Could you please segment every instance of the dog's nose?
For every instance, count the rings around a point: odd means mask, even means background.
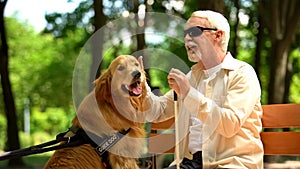
[[[139,78],[141,76],[141,72],[139,71],[136,71],[132,72],[132,77],[135,78]]]

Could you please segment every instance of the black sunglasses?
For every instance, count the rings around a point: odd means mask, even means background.
[[[211,30],[216,31],[219,29],[215,28],[205,28],[198,26],[194,26],[196,27],[192,27],[186,30],[184,30],[184,38],[187,34],[191,37],[193,37],[200,36],[203,32],[205,30]]]

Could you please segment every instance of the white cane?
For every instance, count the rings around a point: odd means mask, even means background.
[[[179,132],[178,128],[179,130],[178,121],[178,114],[177,99],[177,95],[175,91],[174,92],[174,111],[175,117],[174,115],[175,119],[175,155],[176,169],[180,169],[180,164],[179,149]]]

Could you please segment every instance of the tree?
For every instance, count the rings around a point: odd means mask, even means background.
[[[289,63],[292,61],[290,53],[292,44],[296,37],[297,29],[300,23],[300,12],[298,9],[300,5],[300,1],[296,0],[288,0],[284,1],[276,0],[259,0],[259,13],[261,17],[261,25],[265,26],[268,31],[268,33],[271,43],[271,49],[269,53],[269,71],[268,96],[268,103],[282,103],[289,102],[288,97],[290,89],[292,74],[291,68],[292,63]],[[272,162],[278,158],[277,156],[267,156],[263,159],[268,162]],[[288,128],[283,130],[289,130]]]
[[[8,54],[8,46],[6,37],[6,33],[4,17],[4,10],[7,3],[7,0],[1,0],[0,3],[0,32],[1,38],[0,59],[0,68],[1,82],[3,94],[3,98],[5,106],[5,112],[7,119],[7,150],[12,150],[19,149],[20,147],[20,143],[18,133],[16,110],[13,93],[11,87],[9,76],[8,65],[9,61],[7,60],[9,59]],[[15,159],[9,160],[9,166],[15,166],[24,165],[22,159],[19,158]]]
[[[92,59],[90,75],[90,83],[91,85],[95,79],[99,76],[100,73],[98,69],[102,67],[100,61],[102,60],[103,56],[103,48],[104,38],[103,31],[101,31],[92,39],[91,43],[92,49]],[[94,29],[94,34],[106,24],[106,17],[103,12],[103,0],[93,0],[93,9],[95,14],[94,15],[93,21]],[[92,84],[90,87],[90,92],[93,88],[93,87]],[[96,72],[96,74],[93,73]]]
[[[291,79],[287,79],[287,65],[289,65],[289,53],[291,45],[296,35],[297,29],[300,23],[300,12],[298,8],[300,7],[300,0],[287,0],[283,1],[279,0],[260,0],[259,2],[260,6],[259,11],[262,17],[263,24],[267,27],[270,36],[272,47],[270,54],[270,77],[268,91],[268,103],[283,103],[285,95],[287,84]]]

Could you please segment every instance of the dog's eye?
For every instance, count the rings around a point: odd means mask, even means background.
[[[137,63],[135,63],[135,66],[139,66],[139,64]]]
[[[125,67],[121,65],[118,67],[119,72],[120,71],[121,71],[125,69]]]

